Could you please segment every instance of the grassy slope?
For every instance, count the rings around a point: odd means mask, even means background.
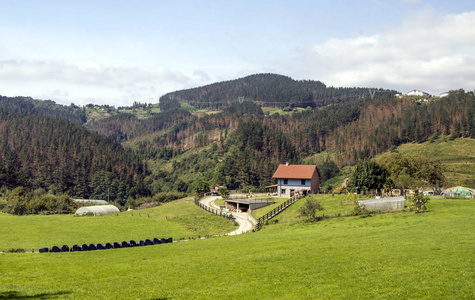
[[[447,187],[459,186],[475,187],[475,140],[468,138],[460,138],[450,141],[445,137],[441,137],[432,143],[426,142],[421,144],[413,143],[404,144],[398,147],[397,151],[403,154],[417,154],[440,160],[446,169],[445,175],[448,180]],[[329,157],[334,159],[337,154],[333,153],[322,152],[302,159],[304,164],[314,164],[321,165]],[[333,187],[340,186],[345,178],[349,177],[350,173],[347,167],[344,171],[342,176],[332,179],[320,186],[323,191],[329,183]]]
[[[238,298],[267,299],[389,298],[393,299],[414,298],[472,298],[475,292],[475,257],[474,252],[475,200],[432,200],[428,206],[431,212],[422,214],[402,213],[383,215],[367,218],[342,218],[313,223],[296,222],[296,219],[267,226],[258,233],[145,247],[102,251],[52,254],[0,254],[0,296],[78,298],[135,298],[148,299],[165,298],[234,299]],[[338,201],[327,199],[327,207],[338,205]],[[285,213],[278,217],[285,218]]]
[[[448,179],[448,187],[460,185],[462,186],[475,187],[475,139],[461,138],[445,142],[446,138],[443,137],[432,143],[427,142],[422,144],[405,144],[400,146],[397,150],[401,153],[418,154],[440,160],[446,168],[446,172],[444,173]]]
[[[40,215],[16,216],[0,213],[0,250],[5,250],[13,248],[22,248],[30,252],[32,248],[37,250],[41,247],[46,247],[87,243],[97,243],[116,242],[145,239],[173,237],[175,240],[185,238],[227,233],[235,230],[234,223],[205,211],[193,204],[192,198],[180,199],[155,208],[137,211],[123,212],[118,215],[110,215],[99,217],[75,217],[71,215],[56,215],[46,216]]]

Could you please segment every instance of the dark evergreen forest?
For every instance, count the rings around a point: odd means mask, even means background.
[[[66,193],[74,197],[108,199],[124,199],[147,193],[143,183],[143,178],[148,175],[146,167],[140,158],[131,151],[123,148],[120,144],[91,131],[75,123],[69,122],[59,118],[43,117],[13,113],[8,113],[0,108],[0,187],[6,187],[10,189],[21,186],[31,189],[44,189],[55,194]]]

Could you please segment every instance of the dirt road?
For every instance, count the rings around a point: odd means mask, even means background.
[[[248,217],[246,213],[232,213],[232,214],[235,218],[236,222],[239,224],[239,228],[236,230],[232,232],[228,233],[228,235],[236,235],[240,234],[245,233],[252,230],[253,226],[253,225],[248,219]],[[206,197],[200,201],[203,204],[214,209],[220,210],[220,207],[214,203],[214,201],[221,198],[220,196],[208,196],[210,197]]]

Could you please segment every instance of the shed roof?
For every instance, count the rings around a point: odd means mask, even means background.
[[[316,170],[318,172],[316,165],[293,165],[281,164],[277,169],[273,176],[273,178],[277,178],[300,179],[311,179]]]

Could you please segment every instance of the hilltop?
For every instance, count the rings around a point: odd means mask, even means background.
[[[200,87],[172,92],[165,95],[160,98],[160,104],[170,100],[177,100],[198,108],[218,108],[227,106],[236,101],[252,101],[264,107],[310,107],[314,108],[359,99],[368,95],[371,89],[367,88],[340,88],[328,87],[323,83],[319,81],[305,80],[295,80],[289,77],[275,74],[255,74],[243,78],[227,81],[220,82]]]

